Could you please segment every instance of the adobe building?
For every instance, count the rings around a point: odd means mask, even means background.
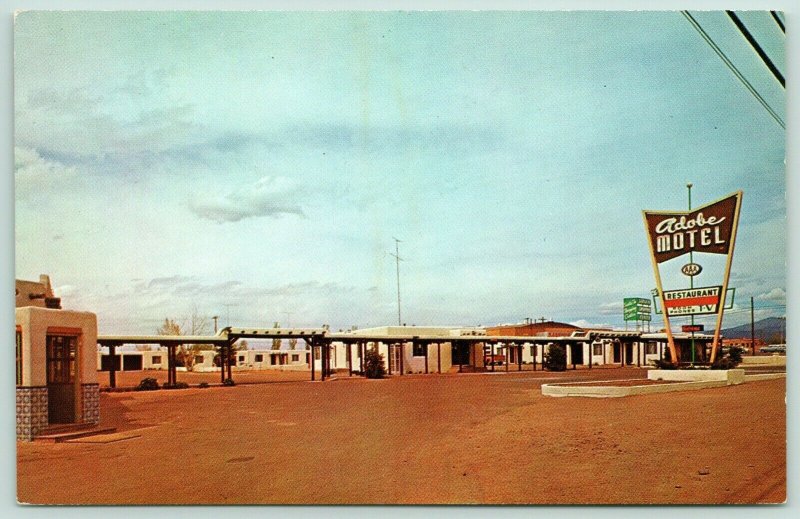
[[[59,298],[54,297],[48,276],[42,275],[39,282],[16,280],[16,428],[18,440],[29,441],[53,424],[99,424],[99,389],[96,370],[97,326],[96,315],[92,313],[61,310]]]

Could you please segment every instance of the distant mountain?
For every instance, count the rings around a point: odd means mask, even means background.
[[[786,318],[771,317],[754,322],[754,332],[755,338],[763,340],[768,343],[785,342],[786,328]],[[721,334],[726,338],[751,338],[751,326],[749,323],[739,326],[723,329]],[[781,340],[776,340],[781,337]]]

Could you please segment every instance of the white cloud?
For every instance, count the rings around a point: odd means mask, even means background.
[[[605,303],[600,305],[598,312],[602,315],[622,315],[623,311],[623,301],[617,301],[615,302]]]
[[[189,202],[190,210],[199,217],[211,220],[217,223],[236,222],[247,218],[260,217],[277,217],[281,215],[290,214],[305,217],[304,213],[298,202],[302,195],[302,190],[292,181],[284,177],[271,177],[267,176],[260,179],[252,185],[246,186],[218,198],[211,198],[197,197]]]
[[[756,299],[766,301],[785,302],[786,298],[786,294],[784,290],[780,288],[775,288],[768,292],[757,295]]]
[[[21,147],[15,147],[14,152],[16,187],[16,196],[18,200],[28,200],[45,191],[62,191],[64,187],[75,181],[78,175],[75,167],[68,167],[58,162],[45,160],[35,149]]]
[[[611,324],[605,323],[592,323],[584,319],[581,319],[573,322],[569,322],[569,324],[582,328],[587,329],[609,329],[614,327]]]

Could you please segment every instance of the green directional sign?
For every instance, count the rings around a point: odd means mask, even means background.
[[[624,298],[623,303],[623,313],[625,321],[651,321],[651,303],[649,299],[641,298]]]

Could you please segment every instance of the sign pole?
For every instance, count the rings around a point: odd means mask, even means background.
[[[649,228],[646,215],[646,211],[642,211],[644,224],[648,232],[648,242],[651,254],[651,260],[653,267],[656,280],[657,288],[661,302],[665,324],[665,330],[667,335],[669,347],[673,364],[677,364],[679,360],[673,337],[669,320],[668,311],[666,307],[663,288],[658,265],[653,247],[653,241],[649,236]]]
[[[733,256],[737,231],[743,193],[741,190],[736,192],[736,203],[734,215],[734,220],[731,234],[727,259],[721,292],[721,299],[717,317],[714,335],[712,345],[712,349],[710,361],[713,364],[716,358],[724,311],[730,272]]]
[[[695,333],[692,328],[691,337],[691,365],[693,366],[695,362]],[[693,185],[692,183],[687,183],[688,195],[688,209],[691,213],[691,189]],[[691,314],[690,321],[693,329],[695,324],[695,319],[694,314]],[[693,253],[690,249],[689,254],[689,262],[693,264]],[[690,280],[690,289],[693,289],[693,281],[694,275],[689,276]]]

